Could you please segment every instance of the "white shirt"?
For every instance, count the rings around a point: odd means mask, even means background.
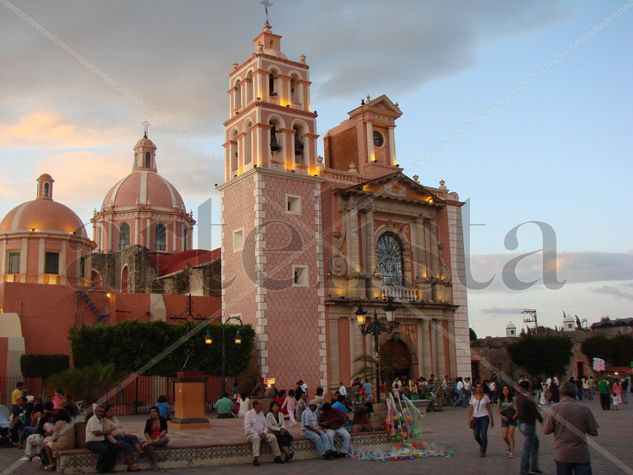
[[[470,401],[470,405],[473,406],[473,412],[472,417],[480,417],[489,416],[487,408],[487,404],[491,403],[491,401],[487,395],[483,395],[482,399],[478,400],[473,396]]]
[[[92,433],[98,431],[103,432],[103,420],[98,418],[94,414],[88,421],[86,425],[86,442],[100,442],[105,440],[105,437],[103,435],[97,436]]]
[[[346,386],[342,384],[338,391],[342,396],[346,396],[347,394]]]
[[[244,427],[246,436],[257,436],[263,433],[267,433],[268,427],[265,416],[263,411],[256,413],[255,409],[251,409],[245,414],[244,419]]]
[[[456,385],[456,390],[458,391],[462,391],[460,390],[464,389],[464,385],[463,382],[459,381],[458,381]]]

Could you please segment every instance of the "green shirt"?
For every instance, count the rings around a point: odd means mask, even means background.
[[[232,413],[233,409],[233,402],[228,398],[225,397],[220,399],[216,402],[214,406],[218,415],[223,414],[228,414]]]
[[[598,382],[598,389],[600,393],[605,394],[609,394],[609,384],[608,380],[604,379]]]

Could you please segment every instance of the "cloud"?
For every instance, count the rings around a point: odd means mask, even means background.
[[[519,315],[525,309],[522,307],[490,307],[486,308],[482,308],[480,311],[481,313],[493,315]]]
[[[549,262],[545,273],[543,269],[543,253],[539,252],[519,260],[516,265],[511,265],[512,260],[519,258],[521,254],[505,254],[473,255],[467,256],[472,275],[468,283],[469,288],[487,291],[496,291],[500,289],[521,290],[514,289],[510,281],[516,279],[527,283],[536,281],[535,287],[556,288],[560,282],[573,283],[586,283],[593,282],[633,280],[633,253],[613,252],[558,252],[553,260]],[[494,280],[482,289],[479,285],[494,277]]]
[[[312,66],[314,103],[348,96],[356,98],[367,93],[402,93],[469,67],[475,61],[479,48],[488,42],[530,32],[559,21],[565,14],[560,2],[487,1],[421,2],[414,0],[403,0],[397,3],[323,0],[318,2],[299,0],[277,4],[272,11],[273,31],[284,36],[282,47],[291,60],[304,52]],[[232,63],[246,60],[253,50],[251,40],[263,25],[262,11],[253,1],[211,2],[204,0],[189,0],[186,8],[168,0],[139,0],[135,2],[61,0],[54,3],[24,0],[18,7],[127,91],[190,134],[220,135],[227,110],[227,82]],[[3,85],[0,107],[25,113],[40,104],[75,114],[78,121],[91,122],[95,117],[113,124],[137,114],[148,116],[146,112],[16,15],[5,10],[0,17],[0,56],[11,68],[0,68],[0,81]]]
[[[95,129],[79,127],[65,122],[57,114],[44,112],[36,112],[21,117],[13,124],[8,123],[0,124],[0,143],[8,148],[85,148],[99,146],[107,146],[108,142],[104,136]]]
[[[633,300],[633,291],[627,289],[633,287],[633,283],[629,283],[621,286],[603,286],[592,290],[592,293],[612,296],[619,299]]]

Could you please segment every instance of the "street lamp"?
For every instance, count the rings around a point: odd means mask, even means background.
[[[226,391],[226,347],[225,328],[231,321],[235,320],[241,326],[244,324],[239,316],[231,316],[226,321],[222,321],[221,317],[217,317],[213,320],[218,320],[221,327],[221,372],[221,392],[223,395]],[[208,346],[212,345],[213,341],[209,329],[207,329],[204,340],[204,343]],[[240,330],[238,327],[233,341],[235,345],[241,345],[242,341]]]
[[[379,320],[375,309],[372,318],[367,324],[366,319],[367,313],[360,303],[355,313],[356,320],[361,332],[363,336],[372,335],[374,340],[374,348],[377,359],[379,354],[379,336],[384,333],[390,333],[399,326],[399,322],[395,321],[395,314],[397,309],[394,304],[393,300],[390,296],[384,309],[387,322],[384,323]],[[376,383],[376,402],[380,404],[380,369],[378,360],[376,364],[376,373],[375,377]]]

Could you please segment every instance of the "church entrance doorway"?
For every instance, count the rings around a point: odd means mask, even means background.
[[[390,380],[399,377],[406,382],[411,375],[411,353],[408,345],[395,334],[392,338],[386,341],[381,348],[381,363],[383,376]]]

